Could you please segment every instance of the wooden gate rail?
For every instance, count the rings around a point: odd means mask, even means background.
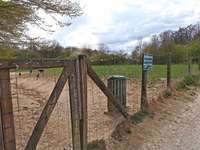
[[[0,116],[1,122],[0,120],[1,126],[0,132],[2,131],[1,139],[0,139],[3,146],[2,150],[3,149],[8,150],[15,150],[16,148],[15,132],[14,125],[14,120],[12,102],[11,91],[10,78],[9,69],[2,69],[4,70],[0,70],[0,110],[1,118]]]
[[[106,97],[107,95],[108,100],[112,101],[111,102],[117,109],[126,119],[130,119],[130,117],[128,113],[126,112],[125,108],[122,107],[118,102],[112,93],[107,87],[104,83],[98,76],[95,71],[94,71],[90,65],[89,60],[88,63],[88,74],[90,77],[101,90],[105,95]]]
[[[59,78],[53,91],[40,117],[27,144],[25,149],[32,150],[36,149],[37,143],[38,143],[44,129],[53,110],[65,84],[72,70],[75,60],[0,60],[0,149],[3,150],[15,150],[16,148],[15,130],[14,125],[14,121],[13,110],[11,93],[10,80],[10,69],[18,68],[23,69],[34,68],[32,69],[41,68],[51,68],[60,67],[64,68],[62,73]]]
[[[46,104],[35,127],[29,140],[26,146],[25,150],[35,150],[40,139],[44,129],[50,117],[50,116],[54,109],[62,91],[66,83],[71,70],[72,69],[68,68],[65,67],[58,80],[53,90],[53,91],[50,96],[49,99]]]
[[[69,79],[70,99],[71,112],[72,124],[72,130],[73,150],[87,150],[87,66],[86,57],[81,55],[80,55],[76,61],[74,69],[75,68],[74,72],[70,75]]]
[[[75,61],[73,60],[13,60],[15,59],[11,60],[2,60],[1,58],[0,63],[0,69],[15,69],[16,67],[16,66],[20,68],[27,69],[31,68],[35,69],[40,68],[55,68],[69,66]]]

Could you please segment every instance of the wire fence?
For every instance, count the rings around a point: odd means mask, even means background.
[[[61,70],[57,68],[53,69],[37,70],[13,70],[11,73],[12,97],[13,101],[14,116],[17,147],[20,150],[24,148],[40,115],[57,80]],[[101,139],[105,140],[111,136],[116,127],[123,119],[121,115],[115,112],[110,114],[108,111],[108,99],[91,79],[88,76],[87,81],[87,89],[88,101],[87,105],[88,117],[88,143],[96,142],[98,143]],[[37,148],[42,150],[49,149],[49,150],[64,149],[64,148],[68,150],[72,149],[72,136],[71,117],[69,95],[69,88],[66,84],[50,119],[47,125]],[[140,110],[141,100],[141,93],[142,67],[141,63],[134,63],[136,64],[93,65],[92,67],[106,85],[110,76],[116,75],[125,76],[126,78],[126,109],[128,113],[132,115]],[[168,58],[161,55],[154,55],[154,64],[151,70],[147,72],[148,77],[147,92],[148,102],[153,103],[157,98],[161,92],[167,89],[167,70]],[[197,59],[188,59],[188,55],[185,55],[184,60],[176,62],[174,57],[171,62],[171,77],[172,85],[179,81],[189,74],[199,74],[199,67]]]
[[[28,140],[39,117],[47,101],[50,94],[54,87],[55,83],[57,80],[57,76],[42,76],[38,77],[35,70],[33,74],[31,74],[28,72],[21,72],[17,71],[11,73],[11,82],[13,105],[14,118],[15,124],[16,142],[18,150],[24,149]],[[72,149],[72,145],[71,120],[70,110],[69,93],[68,86],[65,86],[56,106],[48,123],[42,135],[41,139],[37,148],[43,150],[49,149],[50,150],[61,149],[65,148],[68,149]]]
[[[164,54],[157,54],[153,55],[153,65],[152,69],[147,72],[147,78],[148,82],[147,87],[148,88],[147,93],[148,100],[150,103],[156,99],[159,95],[163,91],[167,89],[167,68],[169,57],[171,61],[170,66],[171,71],[170,75],[171,79],[171,83],[174,87],[176,85],[175,84],[181,80],[186,76],[190,74],[194,75],[199,73],[199,69],[198,58],[193,56],[188,56],[188,54],[183,54],[180,56],[174,56],[171,54],[168,55]],[[119,75],[123,76],[127,78],[127,109],[131,114],[140,110],[141,91],[142,71],[142,63],[141,59],[140,61],[133,61],[129,64],[118,64],[118,63],[110,65],[105,65],[103,61],[102,60],[102,64],[94,65],[93,64],[93,68],[102,79],[106,82],[106,81],[109,77],[110,76],[115,75]]]

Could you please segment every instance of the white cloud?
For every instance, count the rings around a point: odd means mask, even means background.
[[[31,30],[34,36],[42,35],[50,39],[55,39],[59,41],[62,45],[67,46],[77,46],[90,45],[94,47],[100,43],[104,43],[111,47],[111,49],[114,49],[130,47],[135,45],[136,41],[139,37],[149,38],[153,34],[154,34],[170,29],[174,30],[181,26],[185,26],[194,23],[198,22],[200,18],[200,1],[198,0],[142,0],[80,0],[82,7],[83,5],[84,15],[79,18],[75,19],[71,27],[61,28],[55,27],[56,32],[50,35],[43,32],[35,31],[37,29]],[[47,16],[46,18],[48,22],[52,22]]]

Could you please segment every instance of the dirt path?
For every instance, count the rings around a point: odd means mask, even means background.
[[[167,120],[167,121],[163,127],[161,127],[158,135],[152,136],[152,138],[142,145],[141,150],[147,150],[151,149],[158,150],[198,150],[200,149],[200,102],[200,94],[192,103],[188,103],[185,107],[183,107],[177,115],[171,120]]]
[[[199,122],[197,123],[190,121],[196,117],[194,114],[198,114],[200,103],[200,97],[194,101],[197,96],[191,91],[180,93],[176,93],[175,97],[167,100],[164,100],[155,105],[155,114],[154,118],[148,118],[142,123],[133,127],[133,131],[131,135],[127,135],[119,141],[109,138],[112,132],[120,121],[124,119],[115,114],[114,116],[106,114],[107,108],[107,99],[94,83],[88,78],[88,139],[91,141],[102,139],[106,139],[107,150],[135,150],[139,149],[144,150],[148,149],[153,150],[166,150],[181,149],[180,145],[184,147],[182,143],[186,142],[189,140],[193,141],[193,136],[189,137],[192,124],[197,131],[195,124],[200,124]],[[37,80],[33,77],[22,76],[16,79],[14,77],[12,81],[13,101],[17,142],[18,150],[23,149],[42,110],[55,84],[55,79],[51,78],[41,78]],[[47,125],[38,146],[38,149],[43,150],[59,150],[64,148],[64,147],[70,150],[72,146],[71,136],[70,111],[68,87],[67,84],[62,93]],[[127,110],[131,113],[139,111],[140,95],[140,82],[133,80],[129,80],[127,83]],[[165,87],[163,82],[155,83],[151,83],[148,88],[149,88],[148,98],[153,107],[156,102],[156,99],[160,92]],[[197,138],[199,133],[195,131]],[[176,138],[181,137],[186,136],[183,138]]]
[[[131,135],[127,135],[122,141],[111,140],[110,144],[108,145],[108,149],[123,150],[165,150],[200,150],[200,96],[199,92],[194,93],[193,91],[189,91],[184,93],[179,93],[174,97],[170,99],[161,102],[155,109],[155,113],[154,118],[148,118],[142,123],[138,125],[133,127],[133,131]]]

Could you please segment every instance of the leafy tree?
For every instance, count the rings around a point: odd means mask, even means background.
[[[60,56],[61,54],[62,56],[62,52],[64,48],[57,43],[58,42],[52,41],[54,42],[49,42],[41,43],[39,46],[38,53],[40,53],[42,59],[43,58],[56,58]]]
[[[29,50],[18,50],[20,51],[15,51],[14,57],[17,59],[37,59],[41,58],[40,54],[37,52],[36,52]]]
[[[191,42],[187,45],[187,47],[189,50],[189,52],[190,50],[193,56],[198,56],[199,58],[200,54],[200,39],[196,39],[198,40],[195,40]]]
[[[0,44],[1,49],[0,52],[0,59],[8,59],[13,58],[15,53],[14,52],[14,51],[7,46],[5,45]]]
[[[21,44],[26,43],[29,38],[28,37],[25,33],[25,28],[26,30],[27,23],[36,25],[44,30],[50,31],[50,25],[47,23],[45,23],[44,18],[40,17],[40,15],[39,11],[47,14],[53,18],[57,23],[58,25],[63,26],[70,25],[70,23],[66,21],[62,21],[57,19],[56,15],[59,15],[72,18],[78,16],[80,16],[82,13],[80,6],[78,3],[70,1],[70,0],[37,0],[0,0],[0,42],[4,44],[13,44],[15,45],[20,43]]]

